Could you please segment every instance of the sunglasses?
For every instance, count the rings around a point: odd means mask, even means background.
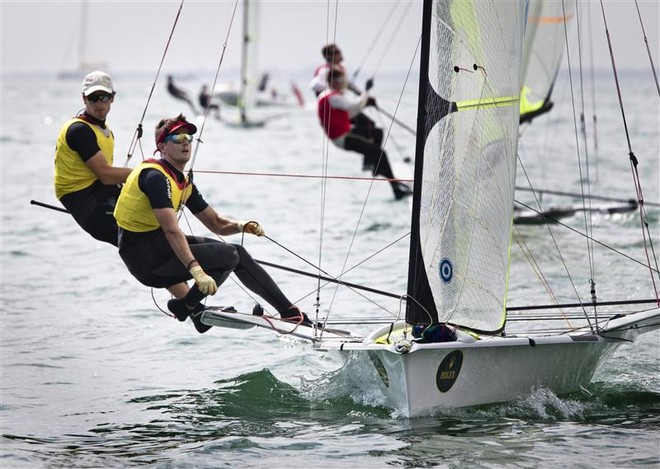
[[[167,142],[170,141],[174,143],[179,144],[183,143],[185,141],[189,143],[191,143],[193,139],[192,135],[186,134],[173,134],[166,136],[163,140],[163,142]]]
[[[105,103],[109,102],[113,97],[115,95],[109,94],[99,94],[95,95],[91,95],[87,97],[88,100],[95,103],[101,101],[99,102]]]

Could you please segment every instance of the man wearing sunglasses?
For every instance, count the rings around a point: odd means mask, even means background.
[[[85,108],[81,113],[64,124],[57,140],[55,155],[55,171],[54,180],[56,196],[66,208],[80,226],[94,238],[118,246],[117,227],[112,214],[120,189],[118,184],[124,183],[131,169],[113,166],[114,136],[111,130],[106,124],[106,118],[114,101],[115,92],[111,76],[101,71],[95,71],[84,77],[82,91],[82,98]]]
[[[132,169],[113,166],[114,140],[113,132],[106,124],[106,118],[116,95],[111,77],[103,71],[94,71],[84,77],[82,89],[82,97],[85,108],[80,114],[66,122],[62,128],[56,144],[54,181],[56,196],[81,227],[95,239],[118,246],[118,227],[113,215],[114,208],[120,192],[120,184],[124,183]],[[168,289],[175,297],[183,297],[188,290],[186,284],[182,283]]]
[[[263,237],[264,231],[257,221],[234,221],[221,216],[205,201],[195,185],[184,172],[191,155],[193,135],[198,129],[181,115],[173,119],[162,119],[156,128],[156,144],[162,158],[145,161],[134,169],[123,187],[114,212],[119,227],[119,253],[132,275],[143,284],[159,289],[194,278],[194,284],[184,298],[170,300],[167,307],[181,322],[190,317],[199,334],[211,328],[201,322],[200,317],[204,307],[201,302],[209,295],[214,295],[219,287],[233,271],[244,285],[275,308],[283,319],[312,327],[311,321],[287,298],[268,274],[242,246],[200,236],[186,236],[179,226],[177,214],[184,205],[212,232],[222,236],[245,233]]]

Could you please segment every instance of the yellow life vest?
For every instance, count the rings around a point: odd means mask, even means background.
[[[179,183],[174,173],[168,168],[156,160],[151,159],[142,163],[133,170],[128,177],[123,187],[114,210],[114,217],[121,228],[134,232],[146,232],[158,229],[160,225],[154,213],[147,195],[139,187],[139,177],[142,171],[148,168],[156,169],[166,176],[171,194],[171,198],[174,210],[178,211],[182,205],[190,196],[192,192],[192,187],[186,176],[185,183]]]
[[[62,128],[57,140],[55,155],[55,162],[54,181],[56,197],[60,199],[64,195],[82,190],[92,185],[98,178],[82,159],[78,153],[69,147],[66,140],[66,134],[70,126],[77,122],[83,122],[93,130],[99,146],[109,165],[113,165],[114,137],[108,126],[104,129],[81,118],[76,117],[66,122]]]

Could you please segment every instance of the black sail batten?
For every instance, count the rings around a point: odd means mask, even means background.
[[[438,322],[438,314],[427,276],[423,254],[421,250],[420,225],[421,198],[423,187],[424,150],[427,138],[432,128],[452,110],[456,110],[456,106],[439,96],[433,88],[429,81],[430,32],[432,16],[432,0],[425,0],[423,8],[422,35],[418,107],[416,152],[415,161],[413,202],[411,222],[411,238],[409,258],[408,283],[406,309],[406,321],[411,324],[424,323],[428,324]]]

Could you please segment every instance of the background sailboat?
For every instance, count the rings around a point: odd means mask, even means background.
[[[424,3],[416,159],[407,294],[400,299],[405,302],[405,318],[390,322],[364,337],[339,331],[305,328],[317,349],[337,351],[351,365],[360,366],[361,378],[357,385],[377,386],[385,399],[385,404],[397,410],[400,415],[417,416],[432,413],[443,407],[460,407],[512,400],[541,386],[561,394],[588,384],[596,370],[619,345],[631,343],[638,334],[660,328],[660,309],[657,304],[648,310],[605,312],[593,295],[593,313],[587,313],[585,304],[580,302],[584,315],[578,324],[557,332],[525,330],[521,324],[513,333],[507,329],[507,303],[519,117],[523,35],[526,18],[526,3],[489,1],[471,2],[428,0]],[[202,320],[209,325],[257,324],[260,319],[244,319],[235,314],[206,311]]]
[[[89,0],[83,0],[81,3],[80,15],[78,27],[77,49],[77,69],[63,69],[58,75],[59,79],[81,79],[88,73],[95,70],[107,70],[107,65],[103,62],[91,62],[87,60],[87,47],[90,40],[88,36],[89,4]]]
[[[549,116],[554,106],[553,93],[565,56],[564,52],[573,31],[577,29],[576,6],[574,2],[566,1],[530,0],[523,49],[523,78],[520,107],[521,139],[529,125],[548,125]],[[519,203],[515,204],[514,223],[521,224],[554,223],[561,219],[572,216],[586,210],[608,214],[631,212],[637,210],[637,202],[633,199],[624,201],[620,199],[593,195],[593,199],[608,200],[608,205],[565,204],[542,207],[537,203],[530,203],[527,208]],[[544,195],[577,196],[562,192],[562,188],[546,189],[521,184],[517,188],[519,196],[534,194],[538,201],[542,200]],[[539,166],[543,164],[541,155],[531,155]]]
[[[260,13],[258,0],[243,0],[241,51],[240,85],[238,90],[226,85],[214,90],[213,95],[223,103],[230,106],[236,106],[238,110],[238,125],[242,127],[262,127],[270,116],[255,118],[255,108],[277,106],[277,107],[304,106],[302,95],[294,83],[292,87],[295,99],[279,92],[274,87],[269,87],[270,76],[267,72],[259,74],[258,53]]]
[[[523,46],[523,82],[521,94],[520,117],[520,123],[530,122],[536,117],[550,111],[554,105],[550,98],[563,60],[568,29],[575,23],[575,5],[571,2],[557,2],[541,0],[530,0]]]

